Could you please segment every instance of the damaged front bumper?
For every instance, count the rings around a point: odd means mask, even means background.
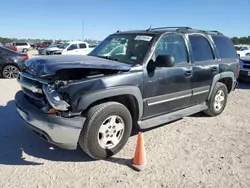
[[[18,113],[23,120],[31,130],[47,141],[62,148],[72,150],[76,149],[80,133],[83,126],[86,118],[78,116],[70,118],[64,118],[56,115],[46,114],[42,112],[39,108],[31,104],[25,97],[23,91],[18,91],[15,96],[15,101]]]

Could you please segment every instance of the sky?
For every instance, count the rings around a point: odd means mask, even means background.
[[[217,30],[230,37],[236,36],[241,37],[250,35],[250,0],[242,0],[238,1],[232,0],[143,0],[7,0],[3,0],[0,5],[0,36],[3,37],[57,39],[69,40],[82,39],[81,37],[102,40],[107,36],[119,30],[147,29],[151,24],[152,27],[173,26],[187,26],[198,29],[209,30]]]

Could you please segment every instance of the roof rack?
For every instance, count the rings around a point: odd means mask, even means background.
[[[215,33],[220,35],[224,35],[220,32],[215,30],[207,30],[203,32],[209,32],[207,33],[211,32],[209,33]]]
[[[179,27],[165,27],[151,28],[151,27],[145,31],[159,30],[164,29],[176,29],[176,31],[181,30],[186,30],[197,31],[205,33],[215,33],[219,35],[224,35],[220,32],[215,30],[206,30],[194,29],[190,27],[181,26]]]
[[[157,30],[166,29],[178,29],[176,30],[181,29],[193,29],[191,27],[179,26],[181,27],[176,26],[178,27],[165,27],[151,28],[151,27],[145,31]]]

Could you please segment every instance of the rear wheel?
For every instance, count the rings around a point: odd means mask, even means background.
[[[204,111],[204,113],[210,116],[215,116],[220,115],[223,111],[226,105],[228,96],[228,91],[226,85],[220,82],[217,82],[213,90],[210,98],[207,104],[208,104],[208,109]]]
[[[17,78],[19,74],[19,70],[16,66],[12,65],[8,65],[4,67],[2,71],[2,76],[5,78],[10,79]]]
[[[132,128],[132,118],[130,113],[128,109],[123,105],[119,103],[115,102],[106,102],[108,103],[103,103],[95,106],[91,108],[87,114],[87,118],[84,126],[81,132],[79,139],[79,144],[82,149],[90,156],[95,159],[103,159],[111,156],[119,152],[123,148],[131,134]]]

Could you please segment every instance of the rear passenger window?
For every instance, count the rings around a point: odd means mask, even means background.
[[[206,38],[201,35],[189,35],[189,38],[191,46],[194,59],[195,62],[202,61],[210,60],[214,59],[214,56],[210,44]]]
[[[222,36],[212,36],[212,38],[214,42],[219,54],[221,58],[238,58],[238,56],[236,52],[235,48],[232,42],[229,38]]]
[[[87,47],[85,43],[80,43],[79,45],[80,49],[85,48]]]

